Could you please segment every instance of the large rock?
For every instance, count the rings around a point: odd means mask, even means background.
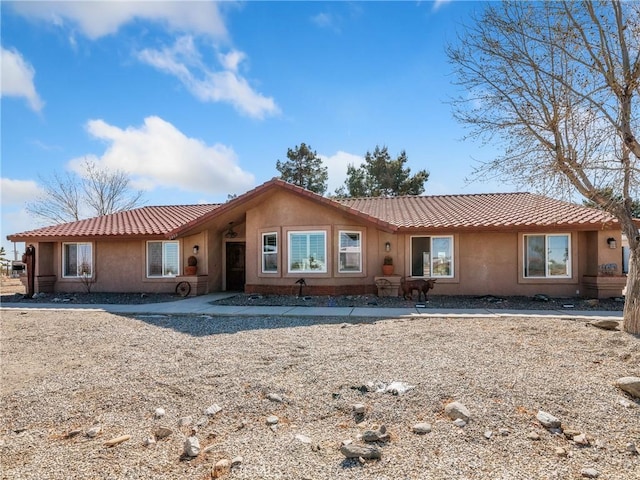
[[[445,406],[445,412],[448,417],[453,420],[460,419],[468,423],[471,418],[470,410],[460,402],[455,401],[450,403]]]
[[[618,379],[615,383],[616,386],[636,398],[640,398],[640,377],[625,377]]]
[[[184,446],[183,455],[187,457],[197,457],[200,452],[200,444],[198,438],[194,436],[190,436],[185,440]]]
[[[551,429],[555,429],[560,428],[561,424],[560,420],[554,416],[541,410],[536,415],[537,420],[546,428]]]
[[[600,320],[596,321],[592,321],[590,324],[595,327],[605,330],[617,330],[618,326],[619,326],[619,322],[614,320]]]
[[[356,458],[373,459],[377,459],[381,458],[381,449],[376,446],[370,445],[363,446],[359,445],[351,444],[347,444],[340,447],[340,452],[347,458]]]

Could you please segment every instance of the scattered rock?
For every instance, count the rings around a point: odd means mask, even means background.
[[[365,413],[366,408],[364,404],[360,403],[353,405],[353,412],[356,414],[360,415]]]
[[[164,417],[166,413],[164,408],[156,408],[156,411],[155,409],[154,414],[155,418],[160,418]]]
[[[567,452],[564,448],[560,447],[556,447],[555,450],[555,454],[560,457],[565,457],[567,456]]]
[[[173,430],[167,427],[161,426],[156,429],[154,433],[155,438],[158,440],[168,437],[173,433]]]
[[[534,441],[537,441],[541,439],[540,435],[536,432],[532,431],[527,434],[527,438]]]
[[[626,448],[627,451],[635,455],[637,455],[640,453],[637,448],[635,444],[630,442],[631,443],[627,443],[625,448]]]
[[[198,438],[194,436],[190,436],[185,440],[183,452],[183,456],[188,457],[197,457],[200,452],[200,444]]]
[[[241,456],[235,456],[231,461],[231,467],[233,468],[242,464],[243,462],[243,457]]]
[[[461,428],[466,426],[467,424],[467,422],[461,418],[458,418],[453,421],[453,424]]]
[[[72,438],[78,435],[82,432],[80,429],[75,429],[66,433],[64,436],[66,439]]]
[[[506,436],[510,435],[511,431],[507,428],[499,428],[498,433],[502,436]]]
[[[615,383],[616,386],[632,396],[636,398],[640,398],[640,377],[624,377],[619,379]]]
[[[266,423],[269,425],[274,425],[278,424],[279,420],[277,416],[273,415],[266,417]]]
[[[468,409],[460,402],[455,401],[450,403],[445,406],[445,412],[448,417],[453,420],[457,419],[461,419],[467,422],[471,419],[471,415]]]
[[[156,444],[156,440],[155,438],[151,436],[148,436],[143,439],[143,445],[147,447],[155,446]]]
[[[98,425],[94,425],[85,431],[85,435],[90,438],[95,438],[101,431],[101,427]]]
[[[110,447],[112,447],[124,442],[130,439],[132,437],[129,435],[121,435],[123,436],[116,437],[111,439],[106,442],[105,441],[105,446]]]
[[[589,324],[597,328],[605,330],[616,330],[619,325],[619,321],[609,320],[600,320],[596,321],[593,321]]]
[[[213,479],[220,478],[230,473],[231,467],[231,462],[227,459],[220,459],[215,465],[212,472],[211,476]]]
[[[186,416],[188,417],[181,417],[178,421],[178,425],[179,427],[183,427],[191,425],[192,421],[192,417],[190,416]]]
[[[302,443],[307,444],[311,444],[312,442],[311,438],[307,436],[300,434],[296,434],[294,438]]]
[[[266,397],[268,400],[279,403],[283,403],[284,400],[283,400],[282,396],[276,393],[268,393]]]
[[[483,436],[488,440],[492,437],[493,432],[490,430],[488,430],[484,432]]]
[[[537,420],[546,428],[560,428],[561,424],[560,420],[548,413],[541,410],[536,415]]]
[[[362,436],[362,440],[366,442],[375,442],[384,441],[388,440],[389,436],[385,425],[382,425],[379,429],[375,430],[367,430],[363,432]]]
[[[584,446],[588,446],[590,444],[585,434],[582,433],[573,437],[573,441],[578,445]]]
[[[429,423],[423,422],[421,422],[414,425],[413,425],[412,429],[413,433],[421,435],[432,432],[432,427]]]
[[[340,452],[347,458],[352,458],[375,459],[380,459],[382,454],[381,449],[373,445],[369,445],[363,446],[350,443],[351,444],[341,445]]]
[[[378,389],[377,392],[388,393],[395,395],[401,395],[416,387],[405,382],[398,381],[394,381],[386,385],[382,384]]]
[[[215,404],[213,404],[207,408],[204,413],[207,415],[211,416],[216,414],[220,412],[222,409],[219,405]]]
[[[577,430],[570,428],[566,428],[568,429],[564,429],[563,432],[564,436],[568,439],[572,439],[576,436],[580,435],[581,432]]]
[[[533,300],[536,301],[545,302],[549,302],[550,298],[549,296],[542,294],[536,294],[533,296]]]
[[[596,469],[592,468],[586,468],[581,470],[581,475],[586,478],[598,478],[600,474]]]

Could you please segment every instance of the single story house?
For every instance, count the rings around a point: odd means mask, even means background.
[[[275,178],[224,204],[170,206],[148,206],[114,214],[8,235],[9,240],[35,246],[34,292],[83,292],[90,281],[92,292],[175,292],[178,284],[187,285],[190,296],[220,291],[274,294],[297,294],[300,278],[305,280],[304,294],[376,294],[378,285],[397,286],[402,278],[437,278],[434,294],[469,295],[529,296],[539,293],[557,297],[581,296],[599,298],[619,296],[627,281],[622,272],[621,230],[618,221],[606,212],[529,193],[513,193],[330,199]],[[382,276],[383,258],[392,257],[395,274]],[[189,271],[190,256],[197,260],[196,272]]]

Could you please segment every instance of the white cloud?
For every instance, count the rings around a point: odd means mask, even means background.
[[[44,2],[15,2],[11,5],[16,11],[25,16],[46,21],[60,27],[78,28],[82,34],[91,39],[96,39],[116,32],[124,25],[136,19],[143,19],[163,23],[173,30],[180,31],[188,31],[217,38],[226,38],[227,31],[219,9],[219,3],[204,1],[194,1],[186,3],[175,1],[48,1]]]
[[[34,80],[35,71],[31,65],[25,61],[21,54],[15,49],[10,50],[0,47],[1,85],[1,96],[11,96],[24,97],[34,111],[40,111],[44,105],[35,88]]]
[[[216,72],[203,63],[191,36],[184,36],[176,40],[173,46],[161,50],[149,49],[142,50],[138,55],[139,60],[166,73],[176,76],[195,97],[202,101],[209,102],[224,102],[229,103],[238,111],[253,118],[261,119],[268,115],[277,115],[280,111],[273,98],[264,96],[253,89],[245,79],[237,73],[238,65],[246,57],[243,52],[233,50],[227,54],[218,55],[224,69]]]
[[[6,178],[0,178],[0,185],[1,201],[3,206],[10,205],[23,205],[27,202],[33,200],[43,192],[41,190],[36,181],[30,180],[18,180]]]
[[[364,161],[364,157],[341,151],[339,151],[331,156],[319,155],[328,171],[328,193],[333,194],[337,188],[343,185],[347,177],[347,166],[351,164],[358,168]]]
[[[433,6],[432,11],[436,12],[437,11],[444,5],[451,2],[453,0],[435,0]]]
[[[158,117],[152,116],[145,119],[141,127],[129,127],[125,129],[110,125],[102,120],[92,120],[87,123],[87,130],[95,138],[106,141],[109,145],[102,156],[89,158],[106,167],[121,170],[129,173],[135,187],[150,190],[158,187],[177,188],[187,191],[211,195],[244,192],[255,184],[254,175],[239,168],[237,156],[233,149],[222,144],[208,145],[201,140],[188,137],[168,122]],[[81,164],[87,157],[71,160],[70,165],[72,169],[79,170]]]

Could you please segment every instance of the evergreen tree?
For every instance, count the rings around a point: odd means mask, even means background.
[[[377,145],[372,153],[367,151],[364,164],[357,168],[353,165],[347,166],[347,178],[344,185],[334,192],[339,197],[387,197],[405,195],[421,195],[425,189],[424,184],[428,181],[429,171],[421,170],[412,176],[410,168],[405,166],[408,159],[404,149],[396,159],[392,159],[386,146],[381,148]]]
[[[301,144],[293,149],[289,148],[287,152],[288,161],[282,162],[277,159],[276,169],[281,173],[280,178],[287,182],[301,187],[321,195],[325,193],[327,186],[328,174],[326,166],[323,166],[322,161],[312,149],[304,143]]]

